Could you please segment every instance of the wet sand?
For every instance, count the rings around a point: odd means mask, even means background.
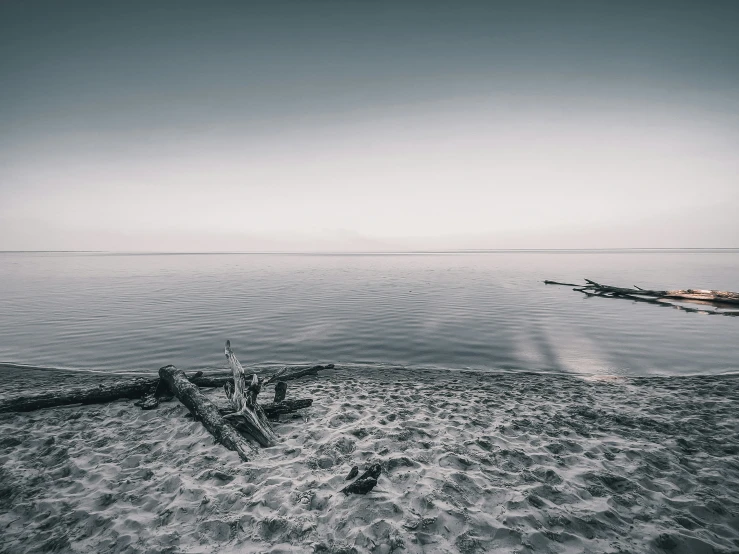
[[[357,371],[341,368],[289,384],[288,397],[314,397],[314,406],[275,425],[283,441],[247,464],[218,444],[176,399],[144,412],[128,401],[0,415],[0,552],[465,552],[655,552],[688,553],[739,552],[739,380],[736,376],[602,379],[540,374],[421,371],[409,375],[400,370]],[[384,467],[376,489],[364,497],[339,493],[353,464],[362,469],[377,461]],[[27,374],[4,392],[10,395],[38,380]],[[54,378],[59,385],[106,377],[81,375]],[[207,392],[215,400],[225,400],[221,389]]]

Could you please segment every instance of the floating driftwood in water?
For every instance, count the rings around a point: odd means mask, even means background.
[[[671,300],[708,304],[716,308],[739,307],[739,293],[724,291],[699,289],[669,290],[649,290],[638,287],[632,288],[617,287],[598,283],[585,278],[586,283],[581,285],[545,280],[545,284],[561,285],[574,287],[573,290],[580,292],[590,297],[622,298],[659,305],[665,307],[671,307],[689,312],[718,315],[739,316],[739,311],[712,311],[675,304]]]
[[[244,461],[248,461],[254,449],[251,444],[226,422],[219,412],[218,408],[204,395],[200,392],[199,388],[188,380],[183,372],[172,365],[160,368],[159,372],[161,379],[166,382],[177,397],[190,411],[196,419],[200,420],[209,432],[222,444],[227,448],[236,452]]]

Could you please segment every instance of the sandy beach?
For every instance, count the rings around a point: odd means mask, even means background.
[[[0,524],[3,552],[487,552],[624,552],[725,553],[739,551],[739,381],[735,376],[714,377],[597,379],[563,375],[426,371],[407,373],[393,369],[365,371],[340,367],[290,384],[289,397],[314,397],[314,406],[275,425],[282,442],[246,464],[215,441],[176,399],[144,412],[129,401],[3,415],[0,419]],[[384,468],[376,489],[365,496],[340,494],[351,466],[365,468],[378,461]],[[90,376],[77,373],[57,382],[89,380]],[[222,404],[223,391],[213,389],[207,394]],[[25,382],[15,378],[13,395]],[[25,386],[35,380],[27,373]]]

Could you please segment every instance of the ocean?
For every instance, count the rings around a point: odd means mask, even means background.
[[[530,371],[622,376],[722,374],[739,370],[739,317],[692,313],[619,299],[587,298],[568,287],[545,285],[543,279],[578,283],[585,278],[608,284],[662,289],[705,288],[739,291],[739,250],[623,250],[615,251],[522,251],[354,254],[131,254],[74,252],[0,252],[0,363],[43,367],[118,372],[155,373],[159,367],[171,363],[185,370],[226,368],[223,345],[228,338],[245,367],[330,362],[359,370],[370,365],[409,371],[419,368],[475,369],[493,371]]]

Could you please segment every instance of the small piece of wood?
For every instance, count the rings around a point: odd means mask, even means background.
[[[345,495],[354,494],[366,494],[372,490],[376,485],[382,471],[381,465],[377,463],[371,466],[355,481],[341,490]],[[354,474],[354,467],[347,478],[350,479],[352,474]]]
[[[375,463],[368,468],[358,479],[363,479],[370,478],[379,479],[382,471],[382,467],[379,463]]]
[[[144,410],[149,410],[157,408],[159,404],[159,398],[153,395],[147,395],[138,401],[133,404],[140,407]]]
[[[227,448],[236,452],[245,461],[249,461],[254,449],[236,430],[232,428],[220,414],[217,407],[204,395],[200,392],[199,388],[188,380],[183,372],[172,365],[163,367],[159,370],[160,378],[167,383],[177,397],[217,440]]]
[[[274,403],[277,403],[281,402],[285,399],[287,390],[287,384],[283,381],[278,381],[275,386],[275,390]]]
[[[348,496],[350,494],[360,494],[364,495],[370,492],[377,484],[377,479],[372,478],[359,479],[352,483],[340,491],[341,492]]]
[[[544,280],[544,284],[550,285],[548,284],[559,285],[577,287],[581,285],[574,284],[570,283],[566,283],[548,280]]]

